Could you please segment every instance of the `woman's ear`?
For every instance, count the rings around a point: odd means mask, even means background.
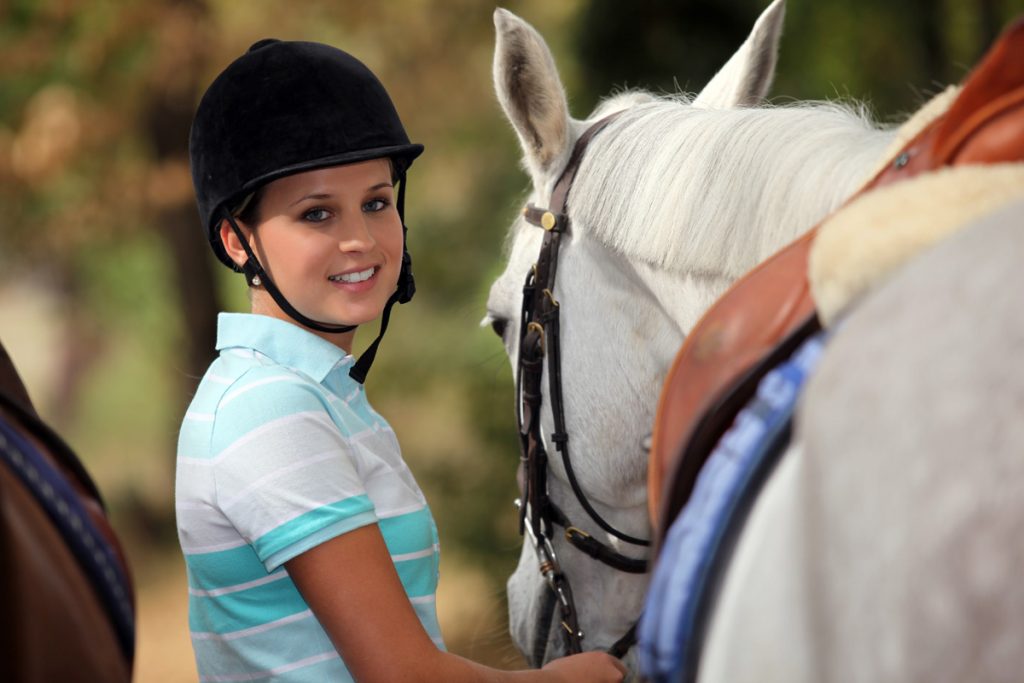
[[[222,219],[220,226],[220,238],[225,250],[228,255],[240,268],[247,262],[248,258],[238,235],[232,228],[228,219]],[[236,221],[239,228],[248,241],[252,231],[243,223]]]

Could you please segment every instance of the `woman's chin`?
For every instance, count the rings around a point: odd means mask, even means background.
[[[327,316],[319,320],[338,325],[355,325],[360,326],[371,323],[378,319],[381,315],[381,311],[375,311],[351,310],[352,309],[340,312],[332,312],[325,314]]]

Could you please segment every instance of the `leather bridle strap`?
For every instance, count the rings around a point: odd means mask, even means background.
[[[520,428],[521,458],[525,472],[523,498],[520,508],[520,531],[529,535],[538,554],[541,572],[558,598],[562,626],[569,653],[581,652],[583,634],[579,627],[571,590],[550,543],[555,524],[564,527],[567,541],[590,556],[618,570],[642,574],[647,568],[646,560],[625,556],[574,526],[548,496],[547,478],[548,458],[541,432],[542,383],[545,358],[549,373],[549,390],[554,427],[551,439],[560,454],[569,483],[579,503],[601,529],[628,543],[647,547],[649,541],[636,538],[613,527],[591,505],[578,483],[571,463],[562,394],[560,351],[559,304],[553,294],[561,236],[568,230],[567,197],[589,141],[617,117],[617,113],[596,122],[576,142],[566,167],[554,186],[549,210],[529,205],[522,211],[527,221],[544,229],[545,233],[537,262],[528,274],[524,285],[517,373],[517,418]],[[612,647],[621,657],[635,641],[635,629],[631,629]]]
[[[568,434],[565,428],[564,403],[562,396],[560,349],[559,304],[553,295],[561,236],[569,227],[567,208],[568,195],[590,140],[622,113],[617,112],[593,124],[577,141],[566,167],[554,186],[549,209],[543,210],[531,204],[524,209],[524,216],[527,221],[544,229],[545,233],[531,285],[529,277],[523,301],[525,325],[520,328],[534,361],[543,362],[543,357],[548,354],[549,386],[555,430],[551,438],[561,455],[568,481],[579,503],[600,528],[619,539],[635,545],[648,546],[650,541],[636,538],[617,529],[607,522],[593,507],[578,484],[569,454]],[[537,380],[537,409],[540,405],[539,384],[541,369],[532,378]],[[520,358],[522,364],[525,346],[521,345]]]

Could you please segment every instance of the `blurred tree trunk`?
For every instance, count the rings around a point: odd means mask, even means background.
[[[221,308],[215,280],[215,263],[202,233],[194,201],[188,169],[188,135],[209,52],[205,26],[208,10],[203,0],[165,0],[159,10],[159,28],[156,32],[158,63],[154,65],[145,105],[144,129],[154,152],[156,170],[150,183],[150,204],[154,210],[154,224],[167,244],[173,269],[171,286],[178,292],[185,345],[182,392],[182,408],[215,355],[216,315]]]
[[[58,254],[53,272],[60,296],[61,320],[67,331],[67,337],[61,347],[61,354],[51,409],[51,420],[58,429],[68,429],[75,419],[83,383],[90,371],[100,361],[105,345],[105,337],[99,330],[95,317],[80,303],[84,297],[82,290],[82,276],[73,258],[68,254]]]
[[[951,61],[949,51],[944,36],[944,26],[945,18],[944,3],[933,0],[912,0],[909,4],[911,20],[916,22],[918,26],[922,64],[927,77],[935,83],[944,83],[951,82]]]
[[[979,44],[976,57],[976,61],[989,49],[1001,32],[1003,27],[1002,17],[1004,13],[1001,0],[977,0],[979,36],[978,34]]]
[[[215,355],[216,329],[216,316],[221,308],[217,290],[209,247],[201,238],[198,215],[192,202],[161,210],[157,218],[158,228],[169,247],[169,252],[174,268],[174,279],[178,292],[181,309],[181,317],[186,345],[185,354],[186,362],[183,391],[189,397]]]

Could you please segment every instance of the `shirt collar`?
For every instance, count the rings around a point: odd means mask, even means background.
[[[239,313],[220,313],[218,317],[217,344],[215,348],[219,351],[230,348],[241,348],[252,349],[268,357],[281,365],[302,371],[319,382],[323,382],[329,373],[336,368],[346,368],[354,363],[353,357],[342,349],[310,332],[292,323],[263,315]]]

